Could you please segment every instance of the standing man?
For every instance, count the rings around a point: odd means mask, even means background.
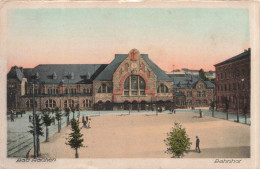
[[[197,135],[196,138],[196,149],[195,149],[197,153],[197,149],[199,153],[201,152],[199,147],[200,141]]]
[[[202,118],[202,110],[200,109],[199,108],[200,118]]]
[[[14,112],[15,111],[11,110],[11,122],[15,121],[14,120]]]

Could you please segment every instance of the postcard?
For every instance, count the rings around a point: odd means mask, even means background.
[[[24,1],[18,2],[6,1],[1,3],[0,13],[1,55],[1,157],[0,168],[139,168],[167,169],[172,168],[243,168],[254,169],[259,168],[259,68],[260,64],[259,59],[259,3],[250,1],[232,2],[213,1],[209,2],[145,1],[62,1]]]

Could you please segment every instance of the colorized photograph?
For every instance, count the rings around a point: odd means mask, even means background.
[[[6,50],[7,58],[7,90],[6,94],[7,102],[7,147],[6,158],[31,158],[52,159],[71,158],[91,159],[116,158],[166,158],[170,159],[197,158],[221,158],[250,158],[250,130],[251,126],[250,95],[251,49],[250,42],[249,9],[245,8],[15,8],[7,10]]]

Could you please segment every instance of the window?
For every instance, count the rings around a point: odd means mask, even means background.
[[[132,75],[127,77],[124,83],[124,95],[145,95],[145,82],[143,78],[139,76],[135,75]]]
[[[157,88],[157,92],[160,93],[168,93],[168,87],[166,85],[162,84]]]
[[[131,54],[131,60],[135,61],[136,59],[136,55],[135,51],[132,51]]]
[[[143,62],[141,65],[141,71],[142,69],[143,73],[145,68]]]
[[[46,108],[52,108],[56,107],[56,101],[52,99],[50,99],[45,102]]]
[[[110,87],[109,87],[105,84],[103,84],[99,87],[98,92],[99,93],[111,93],[111,91]]]
[[[33,99],[29,99],[26,103],[26,107],[29,108],[33,108]],[[35,100],[35,107],[37,107],[37,102]]]
[[[203,104],[206,105],[207,105],[207,100],[203,100]]]
[[[86,89],[83,89],[83,93],[85,94],[86,93]]]
[[[74,107],[74,100],[70,99],[69,99],[64,102],[64,106],[65,108],[70,107]]]
[[[187,97],[192,97],[192,91],[187,91]]]
[[[197,97],[201,97],[201,92],[199,91],[197,91]]]
[[[148,69],[147,73],[147,77],[150,78],[150,71]]]
[[[190,105],[192,105],[192,100],[187,100],[187,104]]]
[[[129,66],[127,62],[125,65],[125,71],[128,71],[128,68]]]
[[[206,91],[202,91],[202,97],[206,97]]]
[[[200,105],[201,103],[201,101],[200,100],[196,100],[196,105]]]
[[[91,101],[87,99],[83,101],[83,107],[87,108],[85,107],[91,107]]]

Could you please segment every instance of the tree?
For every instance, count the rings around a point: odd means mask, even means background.
[[[54,110],[55,112],[55,117],[58,123],[58,131],[60,134],[61,127],[61,123],[62,115],[59,108],[57,107],[56,106]]]
[[[199,71],[199,75],[203,80],[207,80],[206,75],[205,77],[205,73],[203,69],[200,69]]]
[[[229,105],[229,101],[226,97],[224,101],[225,105],[226,117],[227,121],[228,119],[228,113]]]
[[[73,106],[72,105],[71,110],[73,114],[73,119],[75,119],[74,115],[75,115],[76,108]]]
[[[50,126],[51,125],[52,119],[50,116],[49,112],[45,111],[47,110],[45,109],[42,110],[43,116],[43,123],[45,124],[46,128],[46,142],[48,142],[48,135],[49,137],[48,126]]]
[[[166,153],[171,154],[175,157],[179,158],[183,156],[184,152],[186,152],[188,148],[189,150],[192,143],[191,144],[190,139],[186,133],[186,132],[185,128],[181,128],[183,127],[178,123],[175,122],[171,132],[167,133],[168,138],[165,139],[167,140],[164,140],[167,146],[167,148]]]
[[[210,105],[210,107],[212,111],[212,117],[214,117],[214,111],[216,104],[215,100],[214,102],[213,100]]]
[[[39,136],[44,136],[42,124],[43,126],[43,123],[41,123],[41,120],[40,115],[36,114],[35,115],[36,124],[35,122],[36,126],[36,130],[37,146],[37,156],[39,156],[40,152],[40,141]],[[30,126],[30,129],[32,130],[28,131],[32,134],[34,134],[33,120],[32,122],[32,126]]]
[[[65,111],[65,115],[67,118],[67,127],[69,125],[69,121],[71,120],[69,120],[70,112],[70,108],[67,108],[66,106]]]
[[[66,142],[66,145],[68,145],[72,148],[75,149],[76,153],[75,154],[75,158],[76,158],[80,157],[78,155],[78,149],[81,147],[83,147],[83,143],[84,139],[82,139],[83,134],[80,133],[79,122],[74,119],[71,120],[71,125],[72,133],[70,133],[68,138],[65,139],[68,139],[68,142]]]

